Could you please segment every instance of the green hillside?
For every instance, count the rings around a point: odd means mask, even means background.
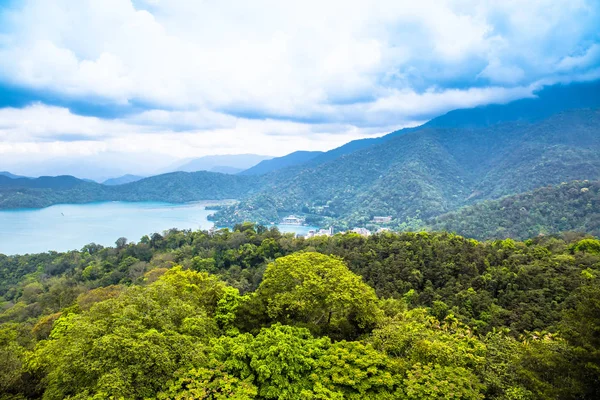
[[[543,186],[567,181],[600,178],[600,110],[572,110],[535,123],[515,122],[476,128],[424,128],[402,134],[384,143],[361,150],[311,168],[282,170],[266,176],[262,191],[233,208],[225,210],[215,216],[218,224],[227,225],[245,220],[276,221],[283,213],[303,213],[324,223],[334,223],[341,228],[367,224],[374,215],[392,215],[397,226],[411,218],[427,219],[475,202],[528,191]]]
[[[238,199],[256,191],[259,183],[256,178],[248,176],[241,176],[203,171],[189,173],[178,172],[160,175],[148,178],[135,182],[115,187],[111,194],[113,200],[138,201],[163,201],[179,203],[200,200]]]
[[[427,223],[430,229],[456,232],[465,236],[479,239],[500,238],[505,238],[509,237],[523,239],[543,234],[571,231],[587,232],[600,237],[600,182],[576,181],[555,186],[541,188],[532,192],[506,197],[499,200],[485,201],[433,219]]]

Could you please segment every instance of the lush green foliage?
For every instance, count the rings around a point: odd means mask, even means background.
[[[121,237],[113,249],[91,244],[76,252],[0,257],[0,398],[251,399],[486,399],[598,399],[600,360],[600,289],[600,240],[579,235],[538,237],[524,242],[509,240],[481,242],[446,233],[381,234],[366,238],[351,234],[305,240],[245,223],[233,231],[197,232],[175,230],[144,238],[136,245]]]
[[[512,237],[518,239],[525,239],[536,235],[570,231],[588,232],[600,237],[600,182],[576,181],[569,183],[564,183],[555,187],[546,187],[528,193],[507,197],[500,200],[482,202],[475,205],[466,207],[456,212],[440,216],[427,222],[429,229],[438,230],[453,231],[465,236],[479,239],[500,238]]]
[[[377,303],[377,298],[373,289],[361,281],[360,277],[350,272],[342,261],[317,253],[299,253],[280,258],[268,266],[263,276],[263,280],[256,293],[257,301],[272,319],[285,323],[293,321],[302,322],[313,329],[313,333],[339,337],[356,337],[360,332],[369,331],[377,324],[380,312]]]

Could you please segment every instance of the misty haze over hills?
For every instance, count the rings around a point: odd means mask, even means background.
[[[214,155],[178,160],[174,160],[149,154],[145,156],[146,162],[135,162],[123,158],[121,154],[112,152],[71,159],[67,158],[39,161],[21,159],[13,162],[6,160],[0,161],[0,167],[16,175],[25,176],[49,176],[70,175],[83,179],[90,179],[99,182],[125,175],[150,176],[167,172],[182,171],[186,172],[207,171],[234,174],[239,173],[251,175],[265,173],[306,162],[314,165],[329,161],[346,154],[384,142],[394,135],[401,135],[416,128],[407,128],[381,137],[356,140],[326,152],[309,152],[300,150],[283,157],[249,154],[225,155]],[[534,98],[527,98],[504,104],[492,104],[469,109],[459,109],[437,117],[426,123],[423,127],[468,127],[487,126],[502,122],[513,121],[534,122],[564,110],[582,108],[593,108],[600,107],[600,81],[593,81],[543,87],[536,92]]]
[[[271,156],[258,155],[254,154],[240,154],[238,155],[211,155],[193,159],[188,159],[182,160],[167,168],[169,172],[181,171],[186,172],[207,171],[234,174],[250,168],[264,160],[272,158]]]
[[[18,171],[21,175],[32,176],[51,176],[70,175],[82,179],[89,179],[99,182],[103,182],[109,179],[119,178],[126,175],[141,176],[157,175],[163,173],[179,171],[189,172],[202,171],[208,171],[235,174],[251,167],[271,157],[251,154],[231,155],[214,155],[191,159],[187,159],[168,162],[158,157],[147,156],[147,161],[143,163],[135,162],[124,159],[122,155],[117,153],[112,153],[102,154],[81,158],[69,159],[62,158],[42,161],[34,161],[20,160],[13,165],[0,160],[0,165],[5,166],[12,171]]]
[[[403,129],[378,138],[357,140],[326,152],[295,152],[286,156],[265,160],[266,156],[248,155],[211,156],[185,161],[169,168],[194,170],[202,167],[209,170],[189,174],[181,172],[160,175],[140,180],[136,177],[125,178],[112,188],[62,177],[55,187],[52,179],[4,181],[4,195],[0,207],[18,207],[24,203],[36,207],[63,202],[79,202],[109,200],[146,200],[180,202],[198,200],[236,198],[242,203],[217,212],[215,216],[218,223],[225,226],[247,220],[270,223],[289,213],[304,214],[317,224],[335,223],[340,226],[364,225],[375,215],[391,215],[398,225],[412,219],[429,218],[480,201],[528,191],[545,185],[580,179],[600,179],[600,132],[598,81],[545,88],[537,98],[521,100],[506,104],[454,111],[434,119],[419,127]],[[234,175],[209,171],[225,163],[249,168]],[[30,190],[26,195],[16,191],[19,185]],[[557,103],[554,98],[558,92],[563,101]]]
[[[83,157],[78,156],[67,158],[57,158],[38,161],[37,159],[23,158],[10,163],[5,160],[0,161],[0,166],[8,166],[5,169],[18,175],[31,176],[50,176],[71,175],[81,179],[91,179],[98,182],[128,174],[139,175],[155,175],[162,164],[165,168],[172,161],[167,158],[150,155],[142,155],[141,161],[126,160],[121,153],[108,153],[100,153]]]

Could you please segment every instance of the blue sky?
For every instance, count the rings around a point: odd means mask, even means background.
[[[513,0],[497,1],[449,0],[391,1],[344,0],[289,2],[265,0],[227,2],[184,0],[34,0],[12,1],[0,0],[0,154],[3,170],[14,165],[49,159],[109,159],[116,164],[121,159],[167,164],[177,158],[211,154],[254,153],[281,155],[297,150],[326,150],[357,138],[380,135],[405,126],[411,126],[453,109],[529,97],[535,89],[547,84],[600,78],[600,3],[596,0]]]

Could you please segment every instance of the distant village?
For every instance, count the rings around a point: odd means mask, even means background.
[[[336,233],[331,225],[328,229],[310,230],[304,235],[298,235],[308,239],[313,237],[324,236],[330,237]],[[347,231],[344,233],[355,233],[367,237],[374,234],[390,231],[388,228],[378,228],[375,232],[362,227],[358,227]],[[305,220],[294,215],[290,215],[282,219],[280,224],[285,225],[291,225],[300,226],[304,225]],[[392,221],[392,216],[374,216],[372,222],[375,223],[388,223]]]

